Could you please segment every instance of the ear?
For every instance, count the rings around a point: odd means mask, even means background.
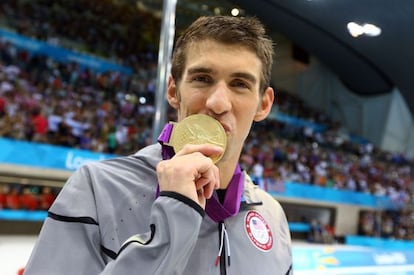
[[[169,103],[174,109],[178,110],[179,106],[179,101],[180,103],[178,92],[174,78],[170,75],[168,79],[167,92],[167,99]]]
[[[254,117],[254,121],[258,122],[265,119],[271,111],[274,99],[274,92],[273,88],[269,87],[264,91],[264,92],[262,96],[261,101],[258,107],[258,109]]]

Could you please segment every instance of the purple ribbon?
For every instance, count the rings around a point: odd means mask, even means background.
[[[218,222],[225,220],[227,218],[234,216],[239,212],[241,201],[244,183],[244,177],[239,165],[239,163],[236,167],[234,174],[226,190],[223,203],[220,202],[216,192],[214,192],[212,197],[207,200],[205,210],[207,214],[213,221]],[[169,159],[173,157],[175,153],[172,147],[164,144],[169,141],[173,128],[173,124],[168,122],[164,127],[157,141],[162,145],[162,156],[164,160]],[[158,185],[156,195],[158,198],[159,192],[159,187]]]
[[[158,136],[158,141],[162,146],[162,157],[164,160],[169,159],[175,154],[173,147],[165,145],[164,143],[169,142],[170,137],[173,129],[173,124],[171,123],[167,123],[164,127],[159,137]]]
[[[239,212],[242,194],[244,182],[244,177],[239,165],[237,165],[235,172],[226,190],[226,191],[223,203],[224,204],[220,203],[216,192],[214,192],[212,197],[207,200],[206,207],[205,211],[210,218],[216,222],[224,221],[227,218],[234,216]]]

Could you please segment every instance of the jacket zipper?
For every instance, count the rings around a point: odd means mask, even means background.
[[[221,246],[221,253],[219,254],[220,260],[220,275],[225,275],[227,274],[226,269],[226,246],[224,242],[225,242],[223,234],[224,234],[223,232],[224,222],[219,222],[218,226],[219,238],[219,246]]]

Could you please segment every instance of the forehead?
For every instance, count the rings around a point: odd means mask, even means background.
[[[202,66],[219,70],[239,70],[248,72],[259,78],[262,71],[262,65],[260,60],[254,52],[245,46],[234,44],[226,44],[210,40],[194,41],[187,46],[186,57],[185,72],[196,66]]]

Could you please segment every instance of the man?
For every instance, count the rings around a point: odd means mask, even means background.
[[[167,98],[170,105],[177,110],[178,124],[195,115],[206,115],[216,120],[224,129],[226,142],[224,147],[213,143],[187,144],[175,152],[169,144],[171,132],[164,130],[160,137],[160,144],[151,145],[131,156],[86,164],[71,176],[51,208],[26,269],[26,274],[204,274],[265,274],[280,275],[291,274],[292,262],[290,236],[285,215],[279,203],[255,185],[238,164],[243,145],[253,122],[265,119],[270,111],[274,97],[274,91],[269,85],[273,54],[272,42],[266,35],[263,27],[257,19],[216,16],[199,18],[182,35],[177,41],[174,49],[171,74],[168,81]]]

